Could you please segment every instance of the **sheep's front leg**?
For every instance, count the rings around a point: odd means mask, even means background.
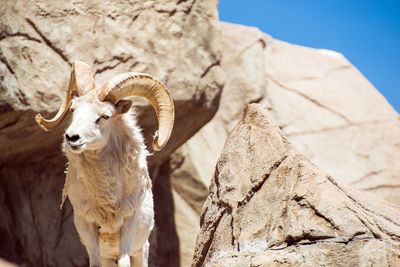
[[[116,264],[115,260],[111,259],[103,258],[101,258],[101,267],[115,267],[116,265]]]
[[[130,254],[132,250],[133,242],[135,238],[136,226],[137,222],[136,221],[136,212],[131,216],[129,216],[124,219],[124,222],[121,228],[120,235],[120,256],[118,262],[118,267],[130,267]]]
[[[99,243],[98,238],[98,230],[96,226],[92,223],[88,223],[85,219],[75,214],[74,217],[74,223],[78,233],[82,242],[86,248],[89,258],[90,267],[100,267]]]
[[[149,243],[150,242],[146,241],[142,248],[139,251],[135,252],[131,258],[131,265],[134,267],[148,267],[149,248]]]

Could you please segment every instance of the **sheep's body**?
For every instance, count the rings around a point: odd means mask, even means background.
[[[128,245],[131,249],[127,253],[135,258],[135,262],[143,262],[147,266],[148,248],[148,238],[154,224],[153,199],[151,189],[151,183],[148,173],[146,158],[148,154],[144,144],[143,138],[132,114],[124,114],[110,126],[112,130],[107,145],[99,151],[85,151],[79,154],[73,153],[65,148],[66,155],[69,160],[64,196],[68,196],[74,209],[74,222],[82,242],[86,247],[92,264],[96,264],[101,260],[102,266],[113,265],[120,255],[124,247]],[[124,245],[124,241],[133,243]]]
[[[159,127],[154,137],[153,144],[154,151],[159,151],[166,145],[172,132],[175,114],[173,99],[167,87],[159,80],[148,74],[133,72],[123,73],[113,77],[101,86],[97,87],[90,66],[80,61],[73,61],[70,80],[65,99],[53,118],[47,120],[38,113],[35,118],[39,126],[47,131],[52,130],[59,126],[69,113],[73,114],[71,122],[65,133],[64,151],[70,162],[63,194],[63,202],[68,195],[74,210],[74,224],[88,253],[90,266],[113,266],[117,260],[119,267],[130,267],[131,261],[140,266],[147,266],[149,245],[148,238],[154,224],[153,200],[151,190],[151,181],[148,174],[146,159],[148,152],[144,144],[144,140],[131,109],[132,101],[124,98],[138,96],[145,98],[153,107],[156,113]]]

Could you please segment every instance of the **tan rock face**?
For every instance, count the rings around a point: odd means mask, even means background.
[[[277,126],[272,125],[268,117],[268,112],[260,105],[254,104],[247,107],[241,120],[229,135],[216,167],[216,172],[211,182],[210,193],[205,204],[201,218],[201,231],[198,238],[192,266],[276,266],[282,264],[288,266],[340,265],[344,263],[350,266],[363,266],[367,264],[386,266],[397,266],[400,262],[400,209],[368,193],[350,189],[337,183],[335,179],[325,174],[295,150]]]
[[[370,191],[395,203],[400,204],[399,177],[400,165],[396,163],[400,157],[399,133],[400,125],[398,115],[368,81],[340,54],[330,51],[302,47],[275,40],[254,28],[225,23],[221,23],[221,41],[223,49],[221,65],[225,72],[226,80],[219,109],[214,118],[172,155],[175,160],[181,163],[172,165],[170,174],[173,187],[182,199],[199,214],[198,207],[203,205],[206,195],[205,189],[214,173],[216,163],[229,132],[240,118],[240,113],[248,103],[260,102],[267,107],[269,115],[288,137],[295,147],[320,167],[340,181],[362,189]],[[186,235],[186,228],[198,229],[196,220],[191,221],[183,220],[184,228],[177,228],[177,234]],[[195,236],[181,241],[181,249],[194,251]]]
[[[399,141],[400,123],[398,115],[368,81],[342,56],[335,52],[301,47],[275,40],[256,29],[217,21],[216,1],[115,1],[105,3],[97,0],[68,2],[50,1],[7,1],[0,6],[0,209],[7,216],[0,216],[0,238],[6,246],[0,246],[0,256],[16,262],[40,266],[87,265],[85,252],[78,239],[72,223],[72,210],[68,202],[61,213],[58,209],[64,177],[65,158],[59,153],[63,127],[46,135],[34,122],[33,117],[39,111],[50,115],[57,110],[68,84],[70,64],[75,58],[91,64],[99,84],[119,73],[132,70],[147,72],[166,82],[174,97],[176,108],[176,124],[170,141],[166,148],[150,158],[152,176],[155,180],[156,217],[157,228],[152,237],[151,266],[188,266],[191,262],[199,226],[199,217],[217,161],[229,132],[240,118],[241,112],[248,103],[259,102],[266,106],[270,117],[283,131],[297,149],[319,167],[340,181],[375,193],[395,203],[399,203],[400,145]],[[149,145],[157,125],[154,110],[138,98],[136,105],[140,114],[139,119]],[[208,122],[217,110],[225,75],[226,79],[219,109],[212,121]],[[370,248],[378,250],[381,243],[370,241]],[[265,256],[254,256],[255,264]],[[359,253],[368,256],[367,247]],[[283,257],[288,250],[276,252]],[[204,125],[199,133],[189,138]],[[174,150],[186,141],[172,156]]]
[[[340,54],[332,51],[302,47],[275,40],[256,29],[235,24],[221,23],[223,50],[221,65],[226,73],[226,82],[221,98],[221,105],[215,117],[184,145],[188,159],[196,168],[196,174],[201,182],[207,185],[214,172],[214,167],[228,133],[239,118],[238,113],[248,103],[259,102],[267,107],[271,118],[279,126],[296,148],[321,168],[344,183],[372,192],[394,203],[400,204],[400,165],[396,164],[400,156],[400,143],[398,138],[400,127],[399,115],[357,69]],[[195,155],[208,155],[206,157]]]
[[[400,204],[400,165],[396,163],[400,156],[400,141],[397,137],[400,132],[400,120],[398,114],[356,68],[341,55],[332,51],[302,47],[286,43],[267,37],[263,37],[267,44],[265,52],[266,67],[265,71],[268,83],[266,90],[268,97],[262,102],[271,108],[270,114],[296,148],[321,168],[342,182],[364,190],[372,192],[395,203]]]
[[[260,101],[264,96],[266,83],[263,72],[265,60],[262,56],[264,44],[261,42],[247,43],[248,37],[240,38],[232,27],[232,31],[223,29],[222,34],[221,45],[224,49],[221,65],[225,72],[226,80],[222,94],[219,109],[214,118],[208,123],[203,128],[172,155],[170,161],[165,163],[168,167],[176,204],[177,228],[177,235],[180,241],[181,261],[181,266],[189,266],[191,262],[196,240],[195,233],[199,231],[199,218],[203,204],[208,194],[209,181],[213,174],[215,166],[229,131],[239,119],[241,112],[248,103]],[[187,215],[191,213],[193,218],[189,219]],[[191,255],[186,258],[182,255]]]
[[[3,152],[0,158],[3,162],[15,157],[35,152],[35,145],[30,146],[22,145],[28,135],[33,143],[41,142],[53,147],[60,142],[60,131],[45,135],[34,125],[28,124],[33,114],[19,111],[42,111],[53,112],[57,110],[68,84],[70,65],[74,60],[84,61],[93,67],[96,82],[100,84],[117,74],[129,71],[148,72],[166,83],[170,89],[175,100],[177,122],[173,137],[165,150],[153,158],[160,164],[174,149],[185,141],[212,117],[216,110],[223,79],[219,65],[220,60],[217,22],[216,17],[216,1],[201,3],[194,1],[165,1],[161,3],[150,1],[116,1],[106,4],[102,1],[76,2],[37,1],[28,3],[24,1],[9,1],[0,8],[1,47],[0,54],[1,62],[0,97],[3,109],[7,109],[0,122],[2,128],[0,148]],[[154,133],[155,127],[153,110],[147,106],[143,112],[142,124],[148,137]],[[16,132],[20,123],[26,117],[24,127],[27,132],[24,138],[16,136],[10,138],[10,133]]]
[[[167,238],[160,237],[160,242],[163,243],[168,240],[165,250],[161,251],[163,259],[164,266],[190,266],[192,261],[196,238],[199,231],[199,218],[203,204],[208,195],[208,186],[203,183],[196,167],[194,166],[188,150],[184,147],[175,152],[156,172],[155,178],[155,198],[166,195],[168,196],[167,200],[159,200],[160,205],[156,207],[156,224],[159,219],[159,225],[163,227],[168,227],[169,231]],[[164,193],[158,192],[158,188],[163,189]]]
[[[81,60],[92,66],[96,82],[100,84],[117,74],[129,71],[148,72],[167,84],[175,100],[176,122],[170,141],[165,149],[149,158],[151,166],[159,165],[180,145],[188,139],[213,116],[217,109],[223,81],[223,74],[220,67],[219,36],[216,7],[216,1],[147,1],[75,1],[71,2],[53,1],[5,1],[0,6],[0,209],[5,216],[0,216],[0,239],[5,246],[0,246],[0,256],[20,264],[31,266],[87,266],[86,252],[79,241],[72,222],[72,210],[68,202],[62,211],[58,210],[64,178],[65,158],[61,155],[60,146],[62,138],[63,126],[54,132],[44,133],[34,122],[34,116],[38,111],[50,115],[58,109],[68,84],[70,65],[73,60]],[[135,103],[140,113],[139,119],[149,145],[157,125],[156,116],[151,107],[139,99]],[[156,250],[165,251],[170,244],[163,242],[156,244],[157,238],[165,236],[163,230],[168,231],[176,225],[170,224],[153,236],[151,265],[156,266],[166,266]],[[166,198],[164,191],[156,190],[156,200]],[[160,179],[157,185],[163,187],[166,180]]]

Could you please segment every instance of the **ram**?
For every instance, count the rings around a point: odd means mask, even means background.
[[[174,106],[172,98],[166,86],[160,81],[149,75],[141,73],[125,73],[114,77],[100,87],[96,86],[90,66],[82,62],[75,61],[72,66],[70,82],[65,99],[54,118],[46,120],[38,113],[35,120],[46,131],[56,129],[66,117],[68,113],[72,112],[72,119],[65,132],[63,149],[69,161],[61,206],[68,196],[73,207],[75,227],[88,253],[90,266],[132,266],[148,266],[149,245],[148,238],[154,224],[153,200],[146,158],[149,154],[144,143],[144,139],[138,126],[131,100],[124,99],[131,96],[143,97],[150,102],[157,114],[159,129],[154,136],[153,148],[156,152],[165,146],[171,134],[174,121]]]

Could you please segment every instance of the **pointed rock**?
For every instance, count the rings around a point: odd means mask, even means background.
[[[301,265],[314,266],[318,265],[375,266],[400,266],[400,208],[365,192],[352,189],[338,184],[335,179],[325,174],[303,156],[297,152],[278,128],[270,123],[266,111],[261,105],[251,104],[245,110],[241,120],[229,135],[216,167],[215,174],[210,187],[210,193],[204,206],[201,221],[201,231],[198,237],[192,266],[266,266],[283,265],[288,266]]]

